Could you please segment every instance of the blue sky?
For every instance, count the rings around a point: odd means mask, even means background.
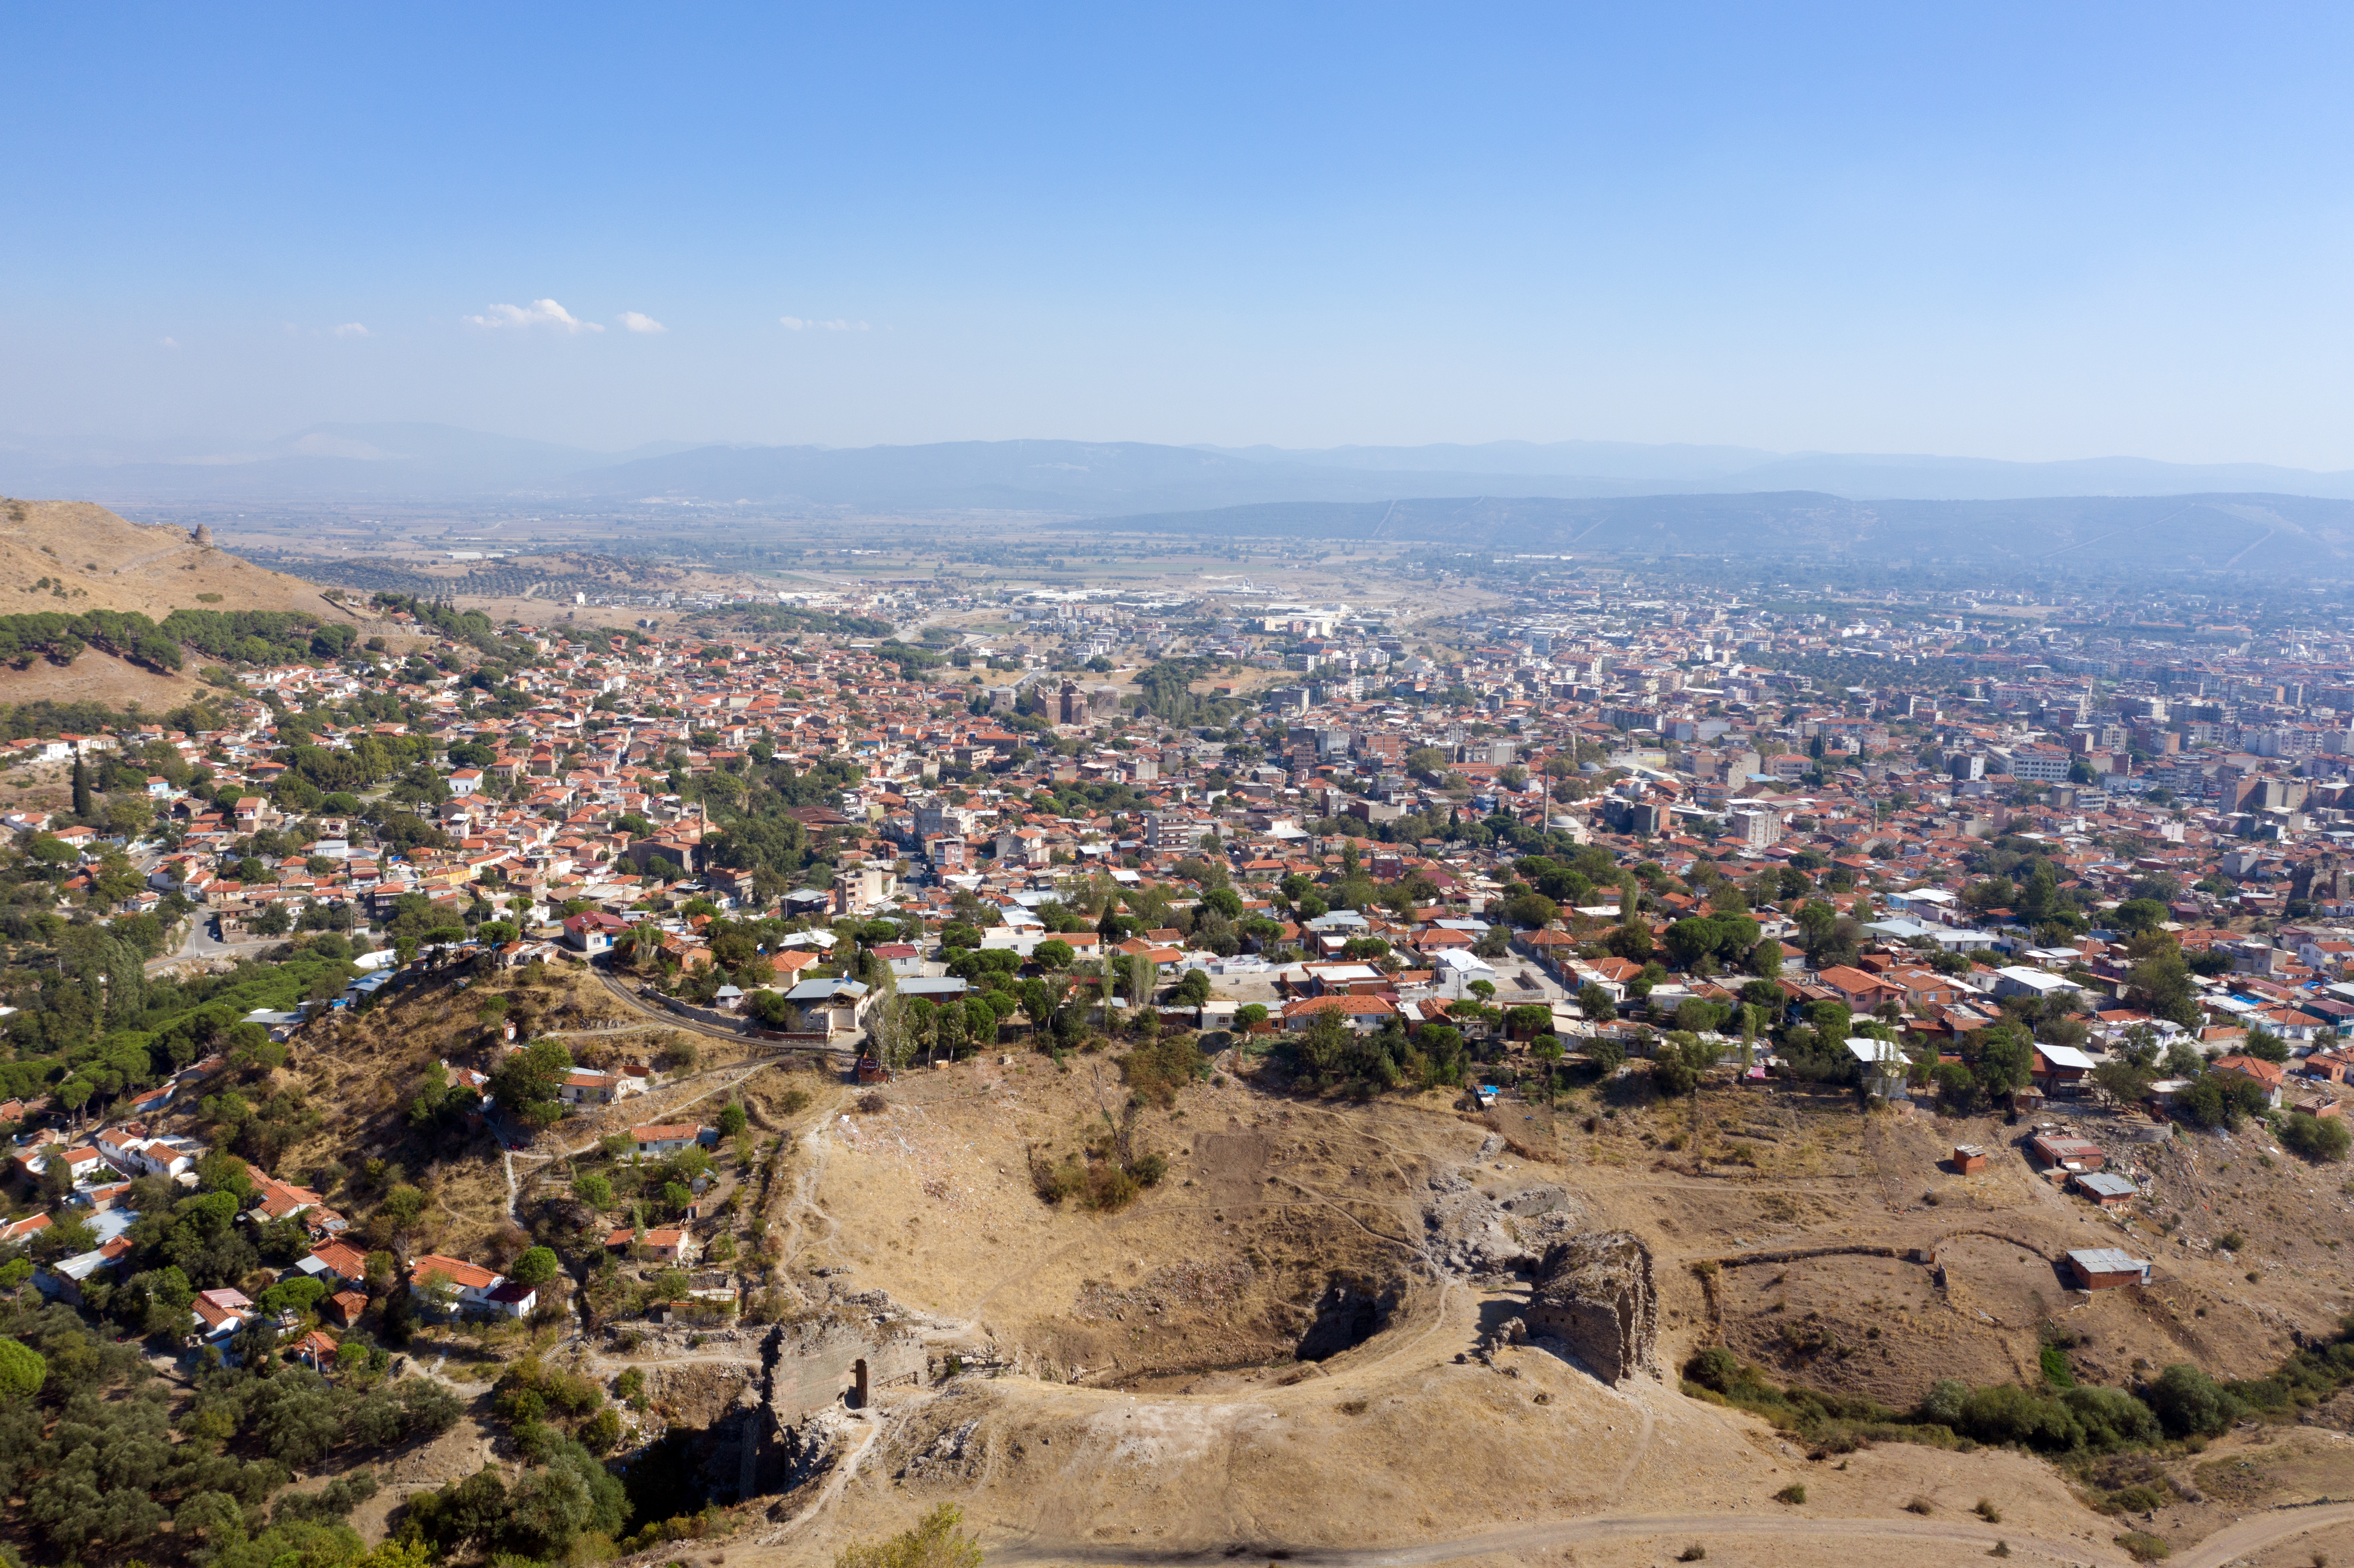
[[[2354,468],[2354,237],[2346,8],[1880,5],[1850,6],[634,7],[11,7],[0,19],[11,90],[0,98],[0,433],[116,436],[228,448],[325,420],[426,419],[611,449],[660,439],[864,443],[1031,436],[1292,445],[1585,439],[2051,458],[2109,454]]]

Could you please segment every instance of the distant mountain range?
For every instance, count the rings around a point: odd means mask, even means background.
[[[0,493],[29,496],[67,495],[149,502],[459,501],[555,493],[599,467],[663,456],[687,449],[689,443],[660,442],[614,454],[427,423],[324,424],[253,446],[225,449],[188,442],[43,442],[0,435]]]
[[[614,454],[428,424],[327,424],[242,450],[111,442],[48,443],[0,437],[0,493],[126,502],[570,502],[604,505],[662,502],[791,510],[916,512],[998,510],[1086,516],[1175,513],[1276,503],[1815,493],[1850,501],[2005,501],[2052,497],[2259,494],[2354,500],[2354,471],[2320,472],[2250,464],[2186,465],[2121,457],[2037,464],[1936,456],[1772,452],[1742,448],[1572,441],[1295,450],[1027,440],[838,449],[658,443]]]

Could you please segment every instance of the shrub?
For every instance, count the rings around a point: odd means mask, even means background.
[[[608,1405],[581,1425],[577,1435],[582,1446],[594,1455],[609,1452],[618,1442],[622,1433],[617,1411]]]
[[[273,1502],[270,1518],[273,1525],[285,1525],[293,1522],[340,1519],[350,1513],[355,1507],[375,1496],[379,1487],[374,1471],[359,1470],[332,1481],[319,1491],[311,1493],[282,1492]]]
[[[1688,1545],[1679,1553],[1677,1561],[1686,1563],[1703,1561],[1707,1554],[1704,1547],[1696,1542]]]
[[[1918,1407],[1918,1414],[1923,1421],[1958,1429],[1962,1419],[1962,1407],[1970,1392],[1967,1384],[1954,1379],[1941,1379],[1935,1382]]]
[[[2241,1411],[2241,1403],[2201,1370],[2186,1362],[2167,1366],[2150,1390],[2147,1401],[2170,1436],[2215,1436],[2225,1430]]]
[[[2312,1160],[2332,1162],[2344,1161],[2354,1140],[2354,1129],[2349,1129],[2342,1118],[2318,1118],[2300,1112],[2289,1115],[2278,1132],[2283,1145],[2289,1150]]]
[[[1739,1360],[1728,1348],[1719,1346],[1710,1348],[1693,1358],[1685,1370],[1685,1375],[1691,1381],[1719,1393],[1727,1393],[1739,1378],[1742,1369]]]
[[[913,1529],[889,1540],[846,1548],[836,1555],[833,1568],[980,1568],[983,1557],[978,1543],[960,1531],[961,1511],[955,1504],[942,1503],[925,1515]]]
[[[1991,1499],[1981,1498],[1977,1503],[1973,1510],[1977,1515],[1986,1521],[1998,1523],[2002,1521],[2002,1515],[2000,1510]]]
[[[2137,1562],[2147,1562],[2166,1557],[2170,1554],[2171,1548],[2166,1542],[2153,1535],[2139,1531],[2127,1531],[2114,1538],[2116,1544],[2123,1548]]]
[[[2064,1452],[2083,1445],[2084,1430],[2066,1405],[2057,1399],[2042,1396],[2015,1385],[1998,1385],[1971,1391],[1964,1400],[1956,1430],[1986,1444],[2017,1444],[2044,1452]]]
[[[1191,1034],[1170,1034],[1134,1049],[1118,1063],[1123,1082],[1134,1094],[1148,1103],[1165,1107],[1173,1104],[1176,1090],[1193,1083],[1206,1066]]]
[[[1803,1505],[1807,1500],[1807,1489],[1803,1483],[1792,1483],[1774,1494],[1774,1500],[1789,1505]]]
[[[2158,1419],[2147,1404],[2126,1391],[2094,1387],[2076,1387],[2060,1396],[2084,1431],[2085,1447],[2107,1450],[2148,1446],[2157,1444],[2162,1436]]]
[[[551,1414],[578,1417],[588,1416],[604,1404],[604,1391],[591,1379],[545,1363],[535,1355],[527,1355],[509,1366],[493,1388],[493,1405],[498,1414],[516,1427],[526,1426]]]
[[[1915,1496],[1904,1505],[1905,1510],[1917,1515],[1927,1516],[1934,1512],[1934,1505],[1925,1498]]]

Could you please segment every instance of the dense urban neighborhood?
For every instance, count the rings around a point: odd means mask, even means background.
[[[1618,1164],[1626,1138],[1689,1176],[1744,1180],[1776,1158],[1721,1118],[1793,1117],[1807,1140],[1929,1138],[1957,1194],[2028,1181],[2056,1203],[2049,1267],[2086,1300],[2234,1261],[2254,1244],[2213,1213],[2189,1139],[2258,1138],[2317,1170],[2346,1158],[2354,925],[2348,803],[2354,651],[2341,631],[2229,623],[2222,606],[1735,596],[1564,561],[1409,564],[1385,607],[1281,599],[1241,577],[1177,589],[977,588],[936,577],[710,601],[625,628],[518,621],[385,593],[357,632],[256,612],[211,636],[207,695],[157,715],[13,711],[4,1118],[16,1130],[0,1282],[55,1305],[25,1343],[67,1360],[85,1320],[144,1339],[154,1366],[227,1390],[260,1457],[293,1377],[319,1408],[311,1460],[473,1431],[441,1363],[485,1353],[494,1415],[523,1446],[518,1489],[569,1489],[508,1519],[461,1466],[386,1499],[411,1547],[552,1555],[801,1486],[838,1462],[854,1413],[1003,1355],[969,1319],[847,1283],[839,1232],[822,1265],[806,1186],[826,1164],[909,1150],[949,1096],[1007,1097],[1039,1073],[1122,1101],[1080,1138],[1008,1112],[1023,1201],[1048,1216],[1113,1213],[1203,1170],[1185,1106],[1281,1123],[1292,1107],[1411,1105],[1492,1128],[1491,1155]],[[656,1352],[739,1335],[763,1436],[631,1357],[653,1334]],[[77,1502],[38,1481],[54,1542],[93,1529],[140,1541],[166,1511],[103,1488]],[[1530,1319],[1592,1364],[1651,1365],[1648,1340],[1591,1345],[1539,1267]],[[1329,1271],[1314,1324],[1285,1359],[1320,1360],[1374,1332]],[[1781,1396],[1736,1359],[1688,1369],[1686,1390],[1760,1409]],[[944,1166],[924,1180],[907,1225],[980,1203]],[[224,1487],[167,1486],[176,1529],[201,1531]],[[1442,1268],[1493,1268],[1432,1209]],[[1955,1411],[1935,1430],[1992,1435],[1999,1422]]]
[[[1055,1023],[1069,1001],[1179,1012],[1204,1028],[1301,1032],[1326,1012],[1391,1043],[1381,1080],[1460,1081],[1462,1057],[1415,1047],[1430,1023],[1520,1059],[1534,1037],[1624,1056],[1688,1033],[1752,1074],[1873,1080],[1889,1096],[2046,1093],[2118,1060],[2161,1108],[2221,1056],[2288,1067],[2296,1106],[2335,1117],[2339,1021],[2354,1015],[2345,793],[2354,654],[2341,639],[2202,625],[2163,641],[2084,630],[1991,636],[1969,611],[1851,620],[1558,588],[1522,609],[1406,632],[1335,604],[1159,603],[1050,594],[994,615],[1011,636],[943,629],[973,603],[880,592],[856,604],[862,627],[928,609],[925,638],[503,628],[463,619],[408,658],[265,665],[201,715],[14,743],[21,758],[99,786],[103,810],[11,815],[30,865],[55,869],[65,907],[194,927],[206,945],[339,933],[359,963],[351,983],[264,1021],[281,1036],[324,1011],[362,1006],[415,963],[616,960],[681,1001],[777,1033],[868,1044],[884,1067]],[[840,607],[771,611],[791,625],[837,620]],[[1850,1038],[1897,1047],[1860,1074]],[[80,1111],[87,1075],[70,1075],[47,1087]],[[1042,982],[1053,1017],[1022,1014]]]

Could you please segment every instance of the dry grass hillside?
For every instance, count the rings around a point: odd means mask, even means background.
[[[279,609],[355,619],[327,602],[317,585],[257,567],[209,544],[198,545],[185,529],[138,524],[90,502],[0,500],[0,600],[11,613],[53,610],[74,613],[93,609],[143,613],[158,622],[174,609]],[[35,588],[45,577],[53,587]]]
[[[735,1504],[705,1556],[758,1568],[820,1563],[955,1502],[995,1563],[1781,1563],[1831,1540],[1845,1562],[1900,1568],[2007,1554],[2043,1563],[2124,1563],[2128,1532],[2169,1544],[2177,1564],[2298,1563],[2354,1549],[2354,1392],[2217,1436],[2064,1467],[2012,1448],[1814,1442],[1679,1387],[1687,1359],[1722,1344],[1777,1380],[1910,1407],[1936,1378],[2037,1386],[2056,1339],[2079,1382],[2124,1386],[2181,1361],[2226,1377],[2259,1377],[2345,1307],[2346,1173],[2290,1160],[2243,1134],[2137,1149],[2151,1193],[2127,1214],[2104,1215],[2032,1175],[2018,1145],[2031,1126],[1858,1112],[1848,1097],[1712,1088],[1684,1102],[1587,1091],[1553,1115],[1513,1105],[1479,1117],[1437,1094],[1357,1102],[1275,1093],[1244,1068],[1134,1105],[1109,1051],[1054,1062],[1018,1047],[869,1089],[781,1066],[707,1034],[652,1097],[555,1126],[506,1158],[484,1133],[419,1134],[402,1112],[428,1063],[489,1067],[497,1050],[482,1007],[495,993],[525,1033],[558,1033],[583,1062],[665,1061],[688,1036],[575,965],[531,975],[435,977],[312,1037],[252,1097],[299,1088],[320,1115],[280,1162],[290,1174],[336,1165],[356,1218],[370,1225],[371,1182],[414,1181],[428,1205],[408,1245],[499,1259],[571,1205],[599,1135],[635,1122],[705,1120],[740,1096],[752,1128],[719,1166],[693,1229],[785,1324],[866,1312],[921,1334],[927,1376],[878,1388],[871,1406],[807,1414],[811,1467],[786,1489]],[[1508,1333],[1534,1307],[1531,1260],[1561,1234],[1623,1229],[1650,1250],[1659,1336],[1652,1365],[1613,1384],[1557,1340]],[[766,1330],[670,1338],[620,1319],[565,1334],[565,1353],[604,1378],[640,1365],[659,1396],[645,1422],[731,1435]],[[1117,1213],[1044,1201],[1034,1175],[1125,1123],[1167,1173]],[[2055,1266],[2068,1248],[2108,1244],[2158,1260],[2153,1283],[2085,1297]],[[1995,1156],[1968,1178],[1949,1165],[1957,1141]]]
[[[158,715],[201,696],[217,694],[188,671],[170,674],[137,664],[92,647],[62,667],[45,660],[32,662],[25,670],[0,663],[0,703],[97,704],[114,709],[141,708]],[[58,769],[56,800],[42,798],[38,803],[55,807],[67,798],[61,791],[70,768]]]
[[[2026,1128],[1854,1113],[1852,1103],[1715,1090],[1692,1100],[1500,1125],[1468,1116],[1437,1095],[1363,1105],[1275,1097],[1237,1078],[1195,1087],[1137,1124],[1171,1171],[1136,1203],[1109,1216],[1043,1203],[1029,1166],[1097,1137],[1127,1097],[1106,1057],[1075,1057],[1068,1074],[1026,1053],[905,1078],[870,1109],[844,1088],[798,1118],[793,1181],[779,1186],[788,1266],[814,1300],[827,1288],[885,1292],[977,1372],[890,1396],[844,1439],[851,1458],[777,1505],[728,1554],[764,1564],[819,1561],[954,1500],[998,1563],[1666,1563],[1697,1542],[1712,1563],[1785,1563],[1802,1543],[1831,1537],[1858,1563],[1960,1563],[2005,1540],[2012,1554],[2047,1562],[2123,1562],[2116,1536],[2136,1528],[2186,1549],[2279,1503],[2354,1495],[2354,1439],[2328,1407],[2304,1426],[2243,1428],[2200,1453],[2125,1459],[2096,1484],[2024,1454],[1885,1443],[1815,1454],[1752,1416],[1679,1393],[1675,1369],[1719,1342],[1781,1378],[1909,1407],[1936,1377],[2035,1384],[2044,1336],[2063,1329],[2080,1379],[2119,1385],[2176,1361],[2253,1377],[2335,1318],[2345,1297],[2334,1245],[2349,1229],[2340,1178],[2249,1149],[2165,1147],[2150,1154],[2158,1201],[2127,1221],[2103,1215],[2033,1177],[2015,1146]],[[1610,1386],[1547,1341],[1499,1347],[1487,1336],[1522,1309],[1531,1284],[1507,1259],[1552,1227],[1632,1230],[1657,1258],[1659,1374]],[[2161,1262],[2153,1286],[2089,1297],[2068,1289],[2054,1263],[2070,1247],[2123,1244]],[[2354,1530],[2319,1511],[2290,1518],[2299,1564]],[[2088,1499],[2141,1483],[2164,1500],[2143,1520],[2094,1510]],[[2000,1150],[1988,1171],[1964,1180],[1946,1159],[1957,1140]],[[2243,1250],[2221,1254],[2208,1233],[2230,1222]]]

